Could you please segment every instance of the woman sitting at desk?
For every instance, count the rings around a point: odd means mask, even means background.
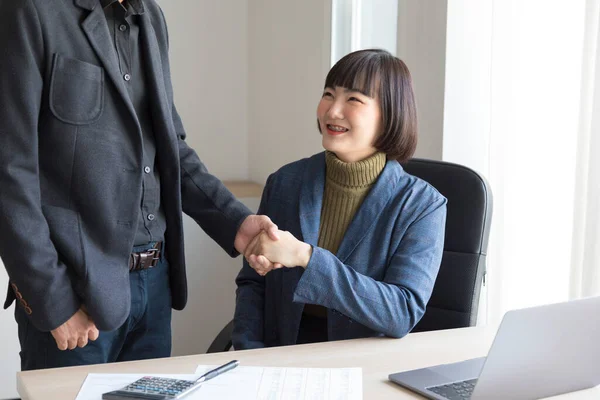
[[[268,178],[258,213],[268,215],[282,230],[279,241],[273,241],[265,234],[258,236],[247,248],[243,267],[236,280],[238,286],[233,337],[235,350],[377,336],[403,337],[414,327],[423,315],[439,269],[443,246],[446,211],[446,199],[428,183],[406,173],[399,163],[410,159],[416,147],[416,109],[410,74],[404,63],[384,50],[363,50],[346,55],[328,72],[323,93],[317,109],[318,125],[326,151],[284,166]],[[272,263],[285,266],[266,274],[273,267]]]

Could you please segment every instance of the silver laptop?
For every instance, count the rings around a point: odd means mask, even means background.
[[[543,398],[593,387],[600,385],[600,296],[585,299],[506,312],[487,357],[478,358],[456,363],[397,373],[388,376],[391,381],[421,394],[430,399],[448,400],[461,399],[522,400]]]

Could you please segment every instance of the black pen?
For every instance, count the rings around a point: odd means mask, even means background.
[[[234,360],[207,372],[201,376],[196,380],[197,383],[201,383],[216,377],[232,369],[233,369],[239,365],[239,360]]]

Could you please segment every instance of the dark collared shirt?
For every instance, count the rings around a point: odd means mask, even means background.
[[[163,240],[166,227],[166,219],[161,205],[160,184],[159,174],[156,165],[156,149],[147,86],[147,79],[145,75],[144,55],[140,43],[140,15],[144,13],[143,0],[128,0],[122,3],[117,0],[100,0],[105,12],[106,18],[116,52],[120,70],[122,76],[142,129],[143,149],[143,163],[140,167],[143,171],[141,207],[134,244],[139,245],[154,241]],[[123,134],[136,134],[133,132],[127,132]],[[129,195],[123,192],[123,196]]]

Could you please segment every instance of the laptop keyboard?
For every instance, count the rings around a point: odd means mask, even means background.
[[[474,389],[478,379],[472,379],[443,385],[426,388],[427,390],[437,394],[449,400],[457,400],[470,399],[472,393]]]

